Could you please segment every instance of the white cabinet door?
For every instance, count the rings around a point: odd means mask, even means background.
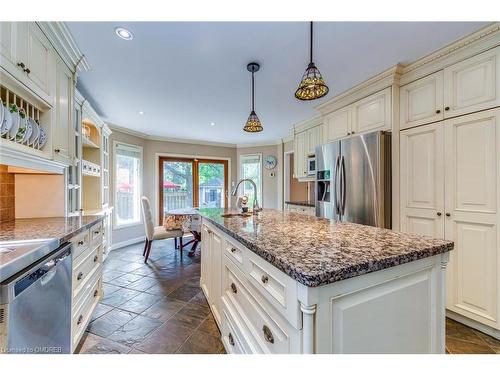
[[[403,129],[434,122],[439,121],[443,119],[443,71],[438,72],[401,87],[400,90],[400,128]]]
[[[23,60],[29,69],[29,73],[27,75],[28,79],[35,85],[45,94],[50,97],[51,93],[51,69],[53,69],[54,59],[52,55],[50,43],[49,42],[35,23],[32,22],[28,23],[27,46],[27,52],[26,56]]]
[[[211,304],[213,315],[219,326],[221,325],[221,314],[222,303],[221,299],[222,295],[222,286],[221,288],[222,279],[221,275],[222,271],[222,256],[223,242],[220,236],[213,232],[210,235],[211,275]]]
[[[0,54],[2,58],[1,63],[2,67],[6,68],[10,73],[19,69],[14,68],[17,63],[15,59],[16,30],[16,22],[0,22]]]
[[[56,95],[55,97],[56,113],[54,124],[53,139],[54,159],[70,164],[70,151],[69,146],[70,136],[70,132],[73,128],[72,116],[73,112],[72,108],[73,102],[73,78],[72,74],[66,66],[60,61],[57,66],[56,79]]]
[[[307,132],[303,131],[295,135],[294,144],[295,148],[294,155],[294,164],[295,168],[296,178],[302,178],[307,177],[306,160],[307,155],[306,154]]]
[[[338,110],[330,114],[325,117],[326,133],[326,142],[332,142],[350,135],[351,123],[351,106],[346,107]]]
[[[444,114],[446,118],[490,108],[500,105],[500,47],[497,47],[444,69],[444,103],[445,109]]]
[[[352,105],[352,125],[351,134],[368,132],[378,130],[390,130],[392,121],[391,118],[391,89],[390,87],[382,91],[371,95],[357,102]]]
[[[207,300],[210,304],[212,300],[211,289],[211,277],[212,273],[211,270],[211,266],[210,239],[210,231],[208,227],[204,224],[202,224],[201,229],[201,248],[200,252],[201,256],[201,278],[200,283]]]
[[[308,141],[307,154],[313,154],[315,153],[315,149],[316,147],[321,145],[322,143],[323,129],[322,125],[321,125],[313,127],[307,130],[307,137]]]
[[[400,136],[401,174],[401,230],[407,232],[439,238],[444,238],[444,152],[443,123],[437,123],[403,131]]]
[[[497,210],[500,160],[499,156],[500,138],[500,110],[496,109],[459,117],[445,121],[445,154],[446,186],[445,190],[446,208],[445,227],[446,237],[455,242],[455,247],[451,254],[447,275],[447,308],[490,326],[500,328],[498,318],[499,298],[498,217]]]

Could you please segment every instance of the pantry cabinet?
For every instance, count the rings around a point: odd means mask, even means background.
[[[498,226],[500,222],[498,211],[498,198],[500,194],[500,110],[495,109],[458,117],[401,132],[401,230],[453,240],[455,244],[447,271],[447,309],[499,330],[500,299],[498,293],[500,289],[499,240]]]
[[[492,49],[452,65],[432,74],[400,87],[400,128],[404,129],[487,109],[500,106],[500,46]]]
[[[392,125],[391,100],[392,96],[391,91],[391,87],[385,89],[328,114],[325,116],[326,136],[325,138],[326,142],[331,142],[357,134],[381,130],[391,130]]]

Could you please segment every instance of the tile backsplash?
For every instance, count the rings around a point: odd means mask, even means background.
[[[15,175],[12,173],[8,173],[8,166],[0,164],[0,222],[11,220],[15,220]]]

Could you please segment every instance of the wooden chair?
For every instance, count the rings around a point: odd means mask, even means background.
[[[150,254],[152,243],[155,240],[161,240],[165,239],[174,238],[177,244],[177,238],[179,238],[180,244],[181,258],[182,256],[182,242],[183,230],[165,230],[163,226],[154,226],[151,209],[150,203],[147,197],[143,196],[141,199],[142,203],[142,208],[144,219],[145,230],[146,236],[145,245],[143,255],[145,257],[144,261],[146,264]]]

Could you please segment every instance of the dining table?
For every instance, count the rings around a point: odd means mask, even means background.
[[[191,248],[188,254],[189,257],[193,257],[198,245],[201,240],[201,231],[200,216],[197,208],[183,208],[179,209],[175,209],[167,211],[164,216],[163,225],[166,230],[181,230],[185,233],[191,233],[194,238],[186,243],[180,242],[179,246],[181,252],[185,246],[191,245]]]

